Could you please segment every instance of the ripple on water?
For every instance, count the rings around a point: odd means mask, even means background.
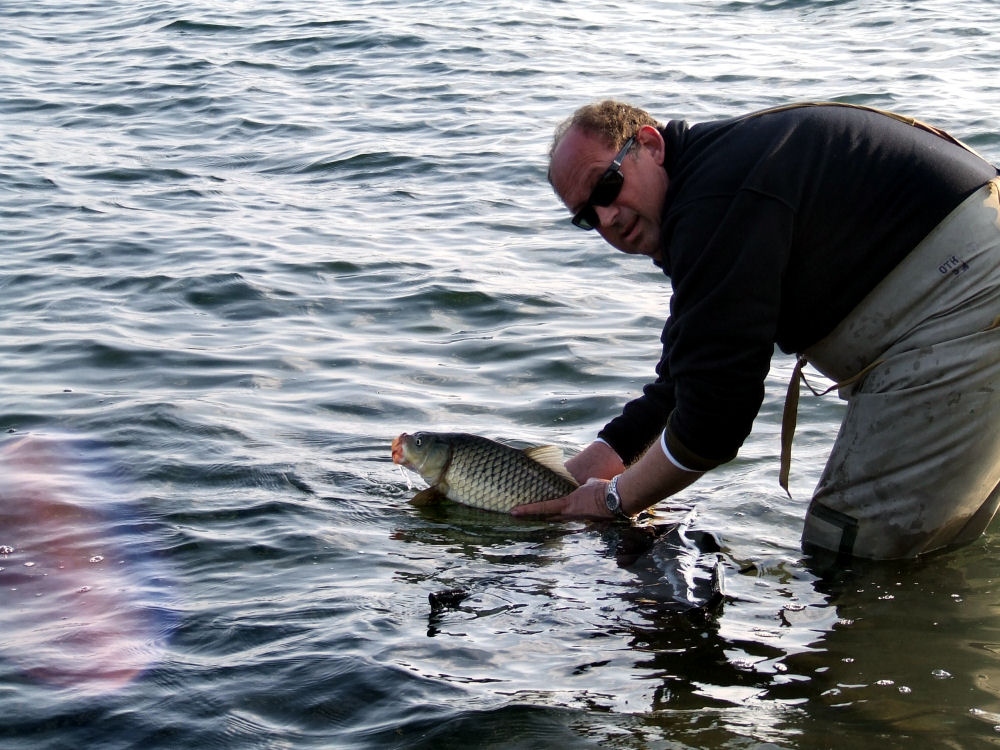
[[[946,128],[996,160],[999,156],[996,12],[988,4],[804,2],[523,3],[346,1],[337,5],[201,6],[157,3],[60,5],[45,2],[0,6],[5,56],[0,219],[5,245],[0,387],[5,445],[61,430],[105,446],[95,451],[58,440],[84,463],[52,457],[35,473],[18,452],[3,454],[0,517],[11,489],[27,497],[0,526],[0,587],[17,588],[21,610],[0,605],[3,747],[122,746],[416,747],[473,746],[828,747],[831,738],[864,749],[901,735],[929,744],[990,745],[997,720],[994,537],[920,565],[864,568],[827,579],[797,549],[802,513],[844,405],[803,395],[790,500],[775,482],[781,404],[792,361],[777,357],[757,426],[738,458],[659,510],[658,523],[682,519],[719,534],[727,566],[727,601],[721,615],[701,621],[679,618],[659,598],[655,564],[619,565],[612,532],[596,525],[525,520],[410,505],[413,488],[391,463],[389,441],[400,431],[439,427],[576,450],[650,378],[669,301],[667,281],[644,262],[611,254],[593,234],[572,231],[544,176],[553,126],[579,104],[606,95],[637,101],[664,119],[725,117],[792,99],[835,99],[900,110]],[[433,613],[428,594],[453,588],[470,592],[459,606]],[[61,643],[84,655],[68,666]],[[66,681],[102,687],[82,696]]]

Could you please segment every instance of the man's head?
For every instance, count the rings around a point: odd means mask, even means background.
[[[550,153],[549,180],[558,195],[574,215],[574,223],[584,228],[596,228],[605,240],[623,252],[645,254],[658,260],[660,255],[660,219],[668,181],[663,165],[665,145],[656,121],[643,110],[616,101],[604,101],[582,107],[557,127]],[[629,139],[633,139],[625,153],[621,153]]]

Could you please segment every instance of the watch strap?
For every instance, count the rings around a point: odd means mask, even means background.
[[[607,506],[617,519],[621,520],[632,521],[631,517],[626,514],[622,506],[621,497],[618,491],[618,485],[621,475],[621,473],[612,478],[607,488],[606,501]]]

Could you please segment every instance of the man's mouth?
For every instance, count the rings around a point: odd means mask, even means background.
[[[633,248],[638,233],[637,231],[639,222],[637,217],[632,217],[631,223],[627,225],[621,236],[623,243]]]

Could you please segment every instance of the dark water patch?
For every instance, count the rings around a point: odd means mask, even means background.
[[[245,433],[217,419],[212,419],[203,414],[192,413],[191,403],[183,400],[156,401],[151,392],[142,398],[128,398],[118,395],[106,397],[102,400],[100,413],[92,416],[93,429],[109,442],[124,451],[130,448],[135,460],[130,465],[136,470],[155,472],[163,470],[166,475],[157,477],[174,481],[198,481],[196,472],[185,472],[185,463],[176,456],[190,456],[196,464],[220,463],[233,459],[233,446],[244,446],[252,441]],[[191,452],[192,445],[200,445],[200,450]]]
[[[565,382],[568,369],[562,369],[571,363],[572,357],[568,342],[561,337],[542,334],[526,335],[519,331],[511,330],[517,323],[497,329],[480,331],[457,332],[453,335],[450,349],[454,355],[473,360],[481,366],[492,365],[491,370],[501,382],[510,378],[540,379],[546,382]],[[546,369],[553,377],[547,377],[536,368],[535,363],[545,363]]]
[[[136,116],[141,110],[135,106],[129,105],[118,102],[108,102],[82,108],[83,117],[77,118],[67,118],[62,123],[63,127],[72,128],[82,124],[91,125],[97,120],[107,117],[118,118],[128,118]]]
[[[251,73],[255,72],[278,73],[284,73],[287,69],[285,65],[279,61],[265,60],[239,59],[224,62],[219,66],[225,69],[230,69],[235,73]],[[349,65],[347,66],[331,66],[331,71],[343,67],[354,67]]]
[[[497,546],[513,548],[527,546],[542,550],[568,535],[578,533],[578,529],[554,525],[536,519],[515,517],[505,513],[498,513],[470,507],[449,501],[443,500],[435,503],[406,506],[413,518],[410,527],[397,529],[393,538],[420,545],[444,546],[460,544],[472,553],[477,545],[488,547]],[[422,488],[426,483],[414,474],[410,474],[416,487]],[[504,439],[513,445],[519,444],[507,436],[494,436],[493,439]],[[417,492],[409,489],[409,500]]]
[[[0,171],[0,183],[4,190],[31,191],[37,191],[46,192],[58,189],[58,184],[50,176],[39,174],[36,170],[22,167],[19,171]],[[25,205],[36,200],[23,195]],[[6,215],[9,204],[2,209]],[[5,229],[5,236],[10,236]]]
[[[490,318],[496,316],[499,306],[496,297],[486,292],[461,288],[469,285],[469,281],[460,279],[455,281],[425,281],[420,284],[418,289],[393,301],[396,306],[407,311],[410,317],[420,320],[420,313],[435,311],[439,313],[450,312],[461,316],[463,320],[470,322],[483,318]]]
[[[360,277],[366,282],[387,271],[397,272],[400,265],[373,262],[369,259],[354,261],[339,259],[331,259],[302,262],[296,262],[280,261],[275,264],[276,269],[294,276],[314,276],[323,277],[329,275],[340,278]]]
[[[349,401],[336,401],[322,400],[316,404],[316,408],[330,415],[336,415],[360,418],[373,418],[385,416],[389,410],[384,399],[377,394],[372,394],[366,398],[357,397]]]
[[[142,729],[143,721],[129,712],[81,701],[68,700],[63,706],[49,706],[45,701],[34,707],[26,706],[16,714],[6,718],[0,730],[0,738],[10,750],[28,750],[41,747],[58,747],[68,742],[78,747],[96,742],[110,750],[127,750],[134,742],[149,738],[150,732]],[[112,731],[96,729],[102,725],[106,727],[117,718],[117,729]]]
[[[425,47],[428,43],[427,38],[413,34],[402,33],[396,34],[384,31],[370,30],[371,26],[366,24],[359,33],[339,34],[343,27],[337,27],[335,35],[316,35],[278,39],[270,39],[253,43],[249,48],[255,51],[290,51],[301,57],[308,57],[330,52],[381,50],[403,51],[410,53]]]
[[[377,745],[411,749],[472,746],[485,749],[522,750],[553,747],[578,748],[632,748],[636,738],[628,732],[610,728],[607,720],[591,722],[571,709],[540,708],[512,697],[508,705],[492,708],[471,707],[439,716],[415,716],[395,728],[385,727],[373,731],[365,740]],[[524,696],[524,700],[530,700],[533,696]],[[678,750],[685,745],[677,744]]]
[[[111,223],[116,219],[108,214],[78,207],[72,209],[73,213],[83,214],[92,231],[89,235],[82,236],[63,225],[50,241],[37,246],[30,260],[43,265],[50,280],[58,279],[62,285],[85,286],[92,284],[98,287],[108,281],[108,273],[93,277],[87,273],[93,269],[102,269],[107,272],[120,271],[120,265],[141,265],[160,253],[159,246],[162,239],[139,230],[126,237],[109,235],[96,231],[96,226],[106,222]],[[64,295],[67,290],[61,288],[49,296],[56,299],[62,291]]]
[[[403,384],[390,383],[386,385],[381,385],[361,405],[357,404],[357,397],[347,395],[342,402],[324,397],[317,399],[315,409],[324,418],[331,417],[335,420],[343,419],[360,420],[357,424],[362,425],[374,416],[392,423],[385,433],[387,441],[395,436],[388,433],[394,430],[399,431],[399,425],[427,422],[429,418],[427,398],[411,396]],[[351,387],[347,386],[345,390],[349,392]],[[381,377],[385,378],[385,374],[381,372]]]
[[[427,160],[408,155],[386,152],[355,153],[342,157],[321,157],[313,161],[282,164],[262,170],[263,174],[291,174],[314,175],[345,173],[340,179],[346,179],[354,181],[368,181],[381,173],[405,173],[409,175],[420,174],[434,168]]]
[[[32,97],[16,96],[11,96],[0,99],[0,113],[9,115],[20,114],[51,114],[65,110],[66,106],[47,99],[40,99]]]
[[[161,27],[161,31],[176,32],[181,35],[192,34],[204,34],[208,35],[233,33],[238,35],[246,33],[247,29],[242,25],[216,23],[205,21],[195,21],[183,19],[179,19],[170,22]]]
[[[308,126],[293,122],[269,122],[244,117],[230,125],[226,137],[239,138],[249,135],[257,136],[262,135],[272,135],[276,137],[303,137],[321,134],[321,129],[315,126]]]
[[[167,380],[183,381],[189,378],[210,378],[215,384],[239,382],[252,376],[247,367],[249,363],[212,352],[183,351],[150,345],[144,346],[131,343],[124,337],[110,337],[99,339],[71,335],[60,338],[48,337],[23,346],[22,357],[46,348],[52,355],[55,361],[68,368],[81,368],[91,380],[97,373],[132,372],[149,385],[156,381],[158,372],[175,373],[167,376]]]
[[[308,661],[276,660],[271,669],[282,677],[280,681],[268,688],[258,682],[239,684],[240,670],[224,670],[221,681],[239,694],[242,709],[217,729],[227,735],[233,732],[248,746],[256,746],[256,740],[266,738],[271,734],[280,739],[288,735],[288,730],[279,728],[286,725],[292,713],[289,709],[293,705],[304,720],[295,732],[297,747],[350,747],[340,738],[343,728],[351,723],[352,717],[363,718],[366,722],[380,716],[383,722],[410,712],[417,701],[415,693],[428,687],[403,671],[388,666],[369,663],[349,655],[316,654]],[[347,700],[334,701],[324,687],[332,682],[344,685],[349,691]],[[386,679],[398,689],[398,703],[393,704],[391,696],[379,687]],[[265,728],[264,734],[256,737],[247,733],[249,726]],[[223,746],[232,746],[230,738]]]
[[[199,83],[216,72],[217,68],[214,62],[189,55],[169,45],[147,47],[136,52],[147,57],[165,72],[177,73],[192,79],[188,84],[177,84],[181,87],[187,86],[188,90],[203,84]],[[157,82],[151,90],[155,90],[160,86],[171,86],[167,82],[162,80]],[[144,90],[149,87],[140,86],[140,90]],[[205,75],[195,76],[197,72]]]
[[[808,11],[816,9],[834,8],[842,5],[858,6],[857,0],[744,0],[726,3],[723,7],[724,10],[741,11],[750,11],[760,9],[766,11]]]
[[[263,461],[251,464],[234,460],[232,456],[218,455],[226,460],[193,462],[174,462],[161,458],[160,466],[161,474],[148,475],[148,478],[176,483],[185,473],[189,476],[183,483],[197,483],[209,487],[246,488],[280,493],[288,499],[314,494],[308,482],[297,474],[293,467],[285,465],[269,465]],[[273,513],[279,514],[289,512],[295,508],[284,501],[264,501],[248,500],[245,504],[225,509],[212,508],[212,520],[236,521]]]
[[[202,566],[209,564],[218,571],[216,575],[225,575],[224,570],[218,566],[230,567],[234,569],[260,564],[273,568],[277,562],[285,562],[289,565],[302,564],[288,549],[276,543],[269,543],[246,538],[246,534],[227,534],[225,538],[220,538],[220,531],[204,532],[189,529],[184,532],[186,536],[195,537],[186,543],[175,544],[171,546],[171,554],[176,556],[179,565],[190,573],[198,573],[199,577],[210,576]],[[197,560],[198,570],[190,570],[182,563],[186,559]],[[262,584],[258,589],[262,595],[266,587]]]
[[[150,167],[134,168],[119,167],[110,169],[104,168],[86,168],[80,167],[73,171],[79,179],[120,183],[148,182],[157,183],[192,179],[194,176],[182,170],[174,168],[154,168]]]
[[[203,277],[182,279],[175,285],[178,293],[182,294],[186,303],[196,308],[208,311],[230,320],[249,320],[262,319],[279,315],[280,311],[272,304],[273,298],[269,293],[247,279],[239,272],[209,274]]]
[[[314,19],[299,21],[289,26],[290,28],[299,29],[342,30],[340,29],[358,27],[367,28],[371,26],[372,22],[369,18],[364,17],[360,18],[348,18]]]

